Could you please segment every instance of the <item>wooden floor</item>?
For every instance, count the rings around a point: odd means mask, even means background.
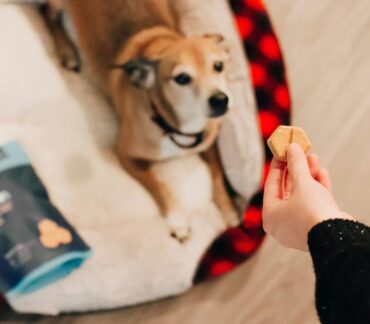
[[[312,140],[315,150],[321,155],[323,163],[328,167],[334,178],[335,194],[342,208],[370,224],[370,109],[370,0],[349,0],[266,0],[286,57],[294,104],[294,123],[304,127]],[[17,316],[3,309],[0,315],[0,322],[13,323],[98,323],[148,323],[152,324],[175,323],[202,324],[206,323],[291,324],[308,324],[317,323],[314,306],[314,279],[309,255],[282,248],[273,239],[268,239],[258,254],[251,260],[232,273],[220,279],[196,287],[182,296],[136,307],[109,312],[51,318],[32,316]]]

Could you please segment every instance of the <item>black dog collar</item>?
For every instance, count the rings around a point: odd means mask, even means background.
[[[181,148],[185,149],[189,149],[194,148],[200,144],[203,140],[204,136],[204,132],[192,133],[184,133],[178,130],[169,125],[166,121],[159,113],[154,103],[151,103],[151,106],[154,113],[154,116],[151,118],[154,123],[163,130],[164,134],[169,136],[169,137],[174,144]],[[176,140],[175,135],[179,135],[185,137],[194,139],[194,142],[188,145],[180,143]]]

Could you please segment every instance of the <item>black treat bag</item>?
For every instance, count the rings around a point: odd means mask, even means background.
[[[52,205],[45,187],[30,164],[27,156],[16,142],[11,142],[1,147],[0,152],[0,290],[8,299],[18,295],[32,292],[56,281],[64,277],[80,266],[91,253],[89,248],[56,208]]]

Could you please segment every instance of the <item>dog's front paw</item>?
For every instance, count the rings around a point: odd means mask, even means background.
[[[186,218],[186,216],[179,213],[171,213],[171,214],[167,216],[167,220],[170,232],[172,237],[176,238],[180,243],[183,243],[189,239],[191,233],[191,229],[189,224]]]

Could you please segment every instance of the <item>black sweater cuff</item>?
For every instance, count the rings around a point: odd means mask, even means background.
[[[310,231],[308,235],[308,244],[313,260],[315,271],[316,273],[320,273],[321,268],[325,267],[331,258],[343,252],[347,252],[350,246],[369,246],[370,240],[370,227],[355,221],[340,219],[330,219],[314,226]]]

